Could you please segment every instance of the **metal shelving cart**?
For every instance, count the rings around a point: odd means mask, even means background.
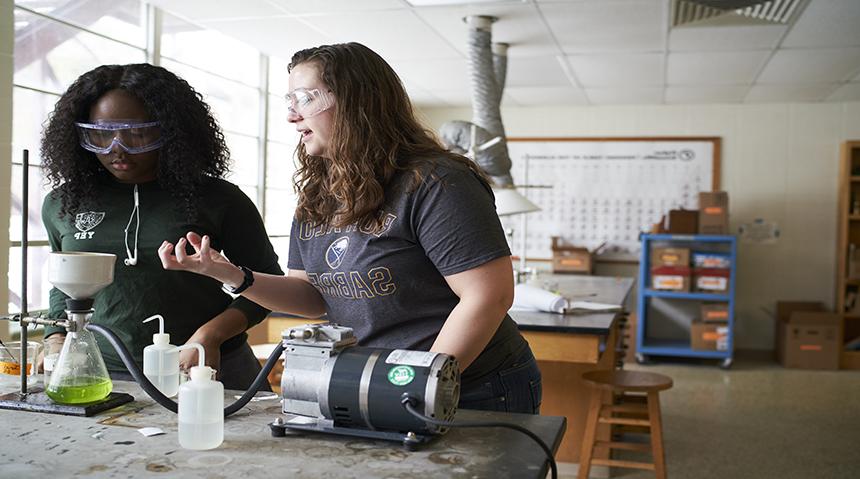
[[[735,310],[735,281],[737,265],[737,240],[735,236],[648,234],[641,236],[642,244],[637,299],[636,359],[640,364],[647,362],[651,356],[665,356],[715,359],[720,360],[720,366],[725,369],[730,367],[733,361]],[[680,292],[655,290],[651,289],[651,266],[650,252],[654,244],[725,254],[730,258],[730,270],[727,294],[718,294],[695,292]],[[685,323],[676,326],[688,328],[686,339],[676,337],[664,338],[649,336],[649,323],[657,318],[648,318],[654,315],[652,303],[656,301],[662,301],[670,309],[675,310],[673,303],[682,303],[723,302],[728,303],[727,334],[727,346],[725,350],[695,350],[691,348],[689,336],[689,326],[692,321],[691,314],[684,317]]]

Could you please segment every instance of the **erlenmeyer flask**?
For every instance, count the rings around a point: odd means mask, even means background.
[[[67,333],[66,338],[51,377],[50,382],[46,389],[46,393],[53,401],[63,404],[80,404],[98,401],[107,397],[112,390],[112,384],[94,336],[90,331],[83,329]]]

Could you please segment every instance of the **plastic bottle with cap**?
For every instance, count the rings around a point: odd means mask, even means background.
[[[145,347],[143,351],[143,373],[152,384],[167,397],[172,397],[176,395],[179,389],[179,352],[176,346],[169,343],[171,335],[164,333],[164,317],[156,314],[144,320],[144,324],[154,319],[159,319],[159,332],[153,335],[153,344]]]
[[[194,347],[198,349],[198,365],[190,368],[190,380],[182,384],[179,388],[178,415],[178,434],[180,446],[187,449],[202,450],[217,448],[223,441],[224,425],[224,389],[222,383],[213,379],[215,370],[205,365],[205,350],[199,343],[188,343],[177,348],[177,351]]]

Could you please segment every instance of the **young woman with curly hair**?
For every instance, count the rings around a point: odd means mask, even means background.
[[[211,279],[163,269],[154,251],[163,240],[190,232],[208,237],[213,246],[237,262],[274,275],[283,274],[254,203],[236,186],[222,179],[229,166],[229,153],[223,134],[202,97],[185,81],[163,68],[147,64],[101,66],[80,76],[60,98],[44,130],[42,140],[43,169],[53,189],[44,202],[42,213],[52,251],[89,251],[117,254],[114,282],[97,294],[92,321],[112,328],[141,364],[143,347],[151,343],[158,324],[141,322],[152,314],[162,314],[172,343],[198,342],[204,346],[206,363],[217,370],[226,388],[241,389],[248,387],[261,367],[247,344],[245,330],[261,321],[269,311],[246,298],[233,299],[222,291],[220,283]],[[130,378],[114,349],[98,337],[105,362],[113,378]],[[50,294],[50,317],[63,317],[65,295],[54,287]],[[196,349],[188,349],[179,357],[182,367],[197,365]],[[64,330],[50,327],[46,334],[62,335]]]
[[[251,271],[233,257],[228,261],[214,250],[210,238],[192,235],[163,245],[158,252],[166,269],[198,272],[242,289],[244,296],[270,308],[313,318],[327,313],[332,322],[352,327],[362,346],[443,352],[457,357],[462,371],[460,407],[537,414],[541,396],[540,372],[530,349],[507,313],[513,299],[513,276],[509,249],[495,209],[491,186],[475,165],[466,158],[446,151],[416,119],[407,95],[396,73],[378,54],[358,43],[314,47],[294,54],[289,69],[289,121],[295,124],[302,139],[297,149],[299,167],[293,179],[300,197],[290,237],[289,271],[285,278]],[[196,250],[192,255],[185,254],[188,243]]]

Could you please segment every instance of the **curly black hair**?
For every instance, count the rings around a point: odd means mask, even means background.
[[[109,178],[110,174],[100,163],[95,155],[80,146],[75,122],[89,122],[90,107],[109,90],[120,89],[130,93],[140,100],[154,121],[159,121],[165,144],[159,149],[158,178],[159,184],[180,201],[190,221],[196,216],[198,193],[201,184],[209,177],[219,178],[229,171],[230,155],[221,129],[201,95],[184,80],[164,68],[143,63],[137,64],[100,66],[80,76],[59,99],[45,126],[41,140],[42,165],[47,183],[56,189],[62,186],[60,215],[69,215],[80,207],[97,200],[97,184]]]

